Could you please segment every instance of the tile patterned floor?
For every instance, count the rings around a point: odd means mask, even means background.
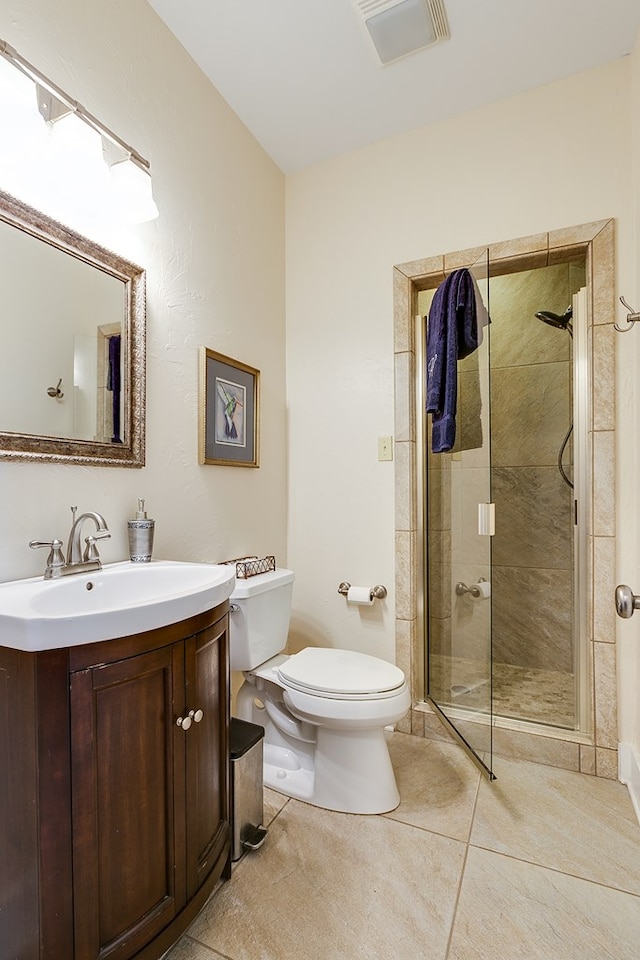
[[[492,686],[488,685],[489,668],[486,664],[469,659],[432,654],[430,660],[430,687],[437,701],[449,706],[488,713],[490,705],[494,715],[550,725],[574,730],[575,720],[575,676],[571,673],[522,667],[493,661],[492,670]]]
[[[392,734],[390,747],[401,796],[401,806],[386,816],[365,817],[328,812],[265,790],[265,820],[271,826],[264,848],[243,858],[235,867],[231,881],[220,887],[166,960],[637,960],[640,955],[640,830],[626,788],[618,783],[521,761],[497,760],[497,782],[486,782],[457,745]]]

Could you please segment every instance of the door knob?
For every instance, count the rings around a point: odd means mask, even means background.
[[[204,714],[201,708],[196,710],[191,710],[188,715],[195,723],[199,723],[203,718]]]
[[[190,715],[185,717],[179,717],[176,721],[176,725],[186,731],[190,728],[192,724],[192,719]]]
[[[628,585],[617,585],[615,593],[615,602],[617,615],[622,618],[627,619],[631,617],[636,609],[640,609],[640,595],[634,595],[631,589]]]

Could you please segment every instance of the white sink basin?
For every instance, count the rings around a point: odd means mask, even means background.
[[[235,566],[168,561],[153,561],[147,564],[119,563],[107,565],[98,571],[51,580],[37,578],[0,583],[0,645],[27,651],[45,650],[101,641],[134,634],[170,624],[209,610],[229,597],[235,585]]]

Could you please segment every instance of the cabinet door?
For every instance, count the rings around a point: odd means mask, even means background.
[[[140,655],[71,674],[71,712],[75,960],[127,960],[171,922],[185,902],[184,858],[179,854],[184,847],[184,820],[175,811],[174,784],[184,785],[184,734],[175,724],[174,707],[184,696],[183,643],[177,643]]]
[[[39,957],[38,900],[38,873],[37,772],[34,686],[29,681],[29,670],[21,669],[26,656],[18,651],[2,647],[0,651],[0,956],[30,960]],[[67,941],[61,936],[62,945]]]
[[[228,707],[228,684],[227,617],[185,641],[186,686],[186,713],[193,711],[194,722],[185,733],[186,755],[187,889],[187,897],[191,897],[215,868],[220,874],[227,858],[230,839],[228,738],[229,734]]]

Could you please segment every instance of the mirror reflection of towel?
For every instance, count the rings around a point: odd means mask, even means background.
[[[112,391],[113,431],[111,442],[118,443],[122,442],[120,434],[120,418],[121,368],[121,335],[114,335],[109,338],[109,362],[108,367],[107,390]]]

